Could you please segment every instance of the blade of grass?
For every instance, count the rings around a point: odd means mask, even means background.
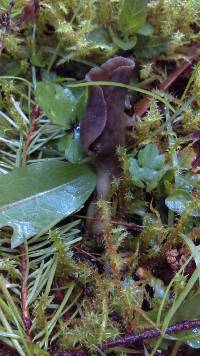
[[[170,321],[177,310],[182,303],[193,286],[197,280],[199,272],[196,268],[195,272],[196,272],[194,276],[194,272],[192,276],[185,287],[183,291],[180,295],[174,302],[172,306],[166,315],[161,329],[161,337],[159,337],[151,353],[151,356],[153,356],[158,348],[161,342],[163,337],[164,339],[166,330],[169,325]],[[156,324],[160,326],[161,314],[168,294],[172,286],[176,279],[182,272],[193,257],[194,256],[190,256],[186,262],[185,262],[181,268],[176,274],[168,286],[158,312],[158,315]]]
[[[48,296],[50,292],[51,288],[54,278],[56,270],[57,264],[57,259],[54,258],[54,259],[51,270],[50,269],[49,276],[46,287],[45,292],[46,297],[48,297]]]
[[[11,327],[9,322],[8,322],[6,317],[3,312],[1,308],[0,309],[0,317],[1,321],[5,328],[8,333],[13,334],[14,334],[13,329]],[[14,348],[19,352],[19,355],[24,356],[25,356],[25,354],[18,341],[14,339],[11,339],[11,343],[12,343]]]
[[[36,299],[37,295],[35,295],[38,288],[38,286],[40,282],[44,267],[44,261],[42,261],[42,262],[39,269],[37,269],[37,276],[35,280],[35,282],[32,288],[29,287],[30,293],[29,291],[29,295],[27,299],[27,304],[29,305]]]
[[[195,68],[192,73],[183,93],[180,99],[180,102],[178,106],[178,110],[182,105],[184,100],[192,84],[192,82],[193,82],[200,67],[200,60],[195,67]]]
[[[177,278],[178,275],[179,277],[188,264],[192,259],[194,257],[190,256],[180,269],[173,278],[168,285],[163,298],[157,315],[157,319],[156,323],[157,327],[160,327],[161,323],[161,315],[164,308],[165,303],[168,295],[169,295],[169,292],[172,287],[172,286],[175,282]]]
[[[153,92],[140,88],[136,86],[128,85],[116,82],[108,81],[97,81],[93,82],[84,82],[72,84],[67,84],[66,86],[70,88],[86,87],[93,86],[111,86],[120,87],[126,89],[144,94],[154,98],[155,100],[159,100],[161,102],[167,107],[174,113],[175,113],[175,110],[171,104],[170,104],[164,99],[159,95]]]

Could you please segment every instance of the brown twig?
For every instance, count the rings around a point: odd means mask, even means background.
[[[27,301],[29,291],[27,287],[27,265],[26,254],[24,244],[20,246],[20,270],[22,278],[21,293],[22,314],[22,319],[23,321],[26,334],[31,341],[30,333],[30,331],[29,333],[32,323],[32,322],[30,318],[29,307]]]
[[[80,248],[76,246],[74,246],[71,248],[74,252],[75,250],[75,253],[84,255],[87,259],[91,260],[98,261],[98,258],[93,254]],[[97,253],[96,255],[98,255]]]
[[[120,221],[115,220],[111,220],[111,223],[114,225],[119,225],[123,226],[129,230],[140,231],[144,228],[143,227],[135,223],[127,223]]]
[[[117,347],[123,346],[126,347],[130,347],[134,346],[134,344],[138,342],[142,342],[146,340],[148,340],[161,336],[161,332],[159,329],[153,328],[137,334],[130,335],[115,339],[115,340],[101,344],[96,347],[102,351],[103,351]],[[170,326],[166,329],[166,335],[170,335],[177,332],[184,331],[200,327],[200,320],[187,320],[174,324]],[[92,354],[88,351],[90,350],[82,349],[78,349],[80,350],[68,350],[63,352],[58,355],[62,356],[67,356],[90,355]]]
[[[135,223],[124,223],[126,222],[111,219],[111,223],[114,225],[120,225],[125,227],[130,230],[139,231],[140,231],[144,228],[142,226]],[[74,214],[74,216],[76,216],[78,218],[94,221],[96,220],[95,218],[84,216],[85,215]]]
[[[105,343],[98,346],[102,351],[108,349],[121,346],[131,346],[138,342],[155,338],[161,336],[161,331],[157,329],[153,328],[155,329],[150,329],[138,334],[126,336],[121,338],[119,338],[110,342]],[[176,332],[189,330],[200,326],[200,320],[194,320],[188,321],[190,320],[186,320],[172,325],[167,328],[166,333],[168,335],[172,334]]]
[[[98,346],[102,351],[112,348],[122,346],[131,346],[138,342],[155,338],[161,336],[161,331],[157,329],[153,328],[155,329],[150,329],[140,333],[119,338],[110,342],[105,343]],[[199,327],[200,327],[200,320],[186,320],[172,325],[167,328],[166,333],[167,334],[169,335],[180,331],[184,331]]]
[[[158,89],[162,91],[166,91],[177,79],[177,78],[191,66],[194,60],[196,60],[199,55],[199,46],[196,45],[192,47],[191,46],[189,58],[188,59],[183,61],[181,65],[173,72],[172,72],[164,82],[158,85]],[[137,102],[134,106],[134,113],[135,115],[140,117],[144,115],[146,113],[150,106],[150,98],[145,96]]]

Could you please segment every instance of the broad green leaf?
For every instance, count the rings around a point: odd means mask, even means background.
[[[199,217],[200,215],[200,205],[198,200],[195,202],[193,199],[192,195],[191,195],[186,191],[182,189],[176,189],[173,193],[173,194],[166,198],[165,201],[166,206],[171,210],[181,215],[182,214],[183,214],[188,207],[191,207],[192,208],[190,213],[189,214],[190,216],[194,216]]]
[[[185,301],[180,307],[177,312],[174,316],[172,323],[180,322],[184,320],[190,320],[199,319],[200,317],[200,309],[198,308],[200,301],[200,294],[199,292],[197,293],[191,297],[186,299]],[[181,332],[178,336],[181,338],[184,337],[184,342],[190,346],[191,347],[196,349],[200,348],[200,328],[194,328],[193,330]]]
[[[176,187],[182,189],[183,189],[191,193],[194,188],[199,189],[199,181],[198,176],[189,172],[184,173],[184,171],[181,175],[181,173],[176,175]]]
[[[153,35],[154,36],[150,36],[149,38],[145,36],[139,36],[137,44],[138,44],[135,49],[134,52],[137,57],[142,58],[151,58],[158,55],[164,51],[167,47],[169,43],[169,39],[164,38],[159,36]]]
[[[191,201],[191,196],[189,193],[182,189],[178,189],[174,191],[172,195],[165,199],[165,203],[168,208],[173,211],[179,214],[183,214],[186,209]]]
[[[112,44],[112,43],[110,39],[109,34],[106,29],[102,27],[98,27],[90,32],[86,35],[86,39],[89,43],[89,44],[100,47],[105,48],[103,47],[109,48]]]
[[[125,34],[131,34],[135,33],[141,28],[145,25],[147,12],[147,6],[148,0],[124,0],[122,4],[122,7],[119,16],[119,29]]]
[[[37,103],[40,105],[41,109],[49,118],[53,122],[62,126],[69,129],[70,120],[74,117],[74,113],[76,108],[76,99],[72,92],[69,88],[64,88],[60,85],[52,83],[46,82],[39,82],[37,85],[35,94]]]
[[[76,164],[78,165],[69,164],[55,160],[37,163],[31,165],[24,168],[19,168],[14,170],[8,174],[0,176],[0,227],[9,226],[13,228],[13,235],[11,241],[12,248],[20,245],[25,240],[36,234],[42,234],[56,224],[65,217],[77,210],[81,208],[92,192],[95,186],[95,176],[86,165]]]

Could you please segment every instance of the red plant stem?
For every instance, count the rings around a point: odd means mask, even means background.
[[[26,24],[35,20],[36,20],[39,13],[40,4],[38,3],[41,1],[37,0],[30,0],[24,7],[21,14],[19,20],[18,18],[17,25],[19,25]]]
[[[199,45],[197,46],[193,46],[190,50],[190,55],[188,59],[183,61],[181,65],[175,71],[171,73],[165,81],[159,85],[158,84],[158,89],[162,91],[166,91],[177,79],[179,76],[191,66],[194,60],[196,60],[199,54]],[[134,109],[134,113],[135,115],[140,117],[144,115],[146,113],[150,106],[150,102],[151,102],[149,97],[144,97],[141,99],[135,104]]]
[[[110,342],[104,343],[98,346],[102,351],[112,348],[118,347],[121,346],[131,346],[135,344],[136,342],[140,342],[146,340],[155,338],[161,336],[161,334],[160,330],[153,328],[155,329],[150,329],[145,331],[141,333],[131,335],[122,337],[114,340]],[[167,328],[166,333],[166,334],[170,335],[176,332],[189,330],[198,327],[200,327],[200,320],[186,320],[172,325]]]
[[[73,246],[71,249],[74,251],[78,251],[76,252],[85,256],[85,257],[90,259],[91,260],[92,260],[98,261],[98,258],[94,256],[94,254],[88,252],[76,246]]]
[[[144,228],[143,227],[135,223],[127,223],[120,221],[111,219],[111,224],[116,225],[120,225],[125,227],[130,230],[140,231]],[[94,218],[89,218],[85,216],[77,214],[73,215],[76,216],[78,218],[85,219],[93,221],[97,220]]]
[[[22,317],[26,333],[29,339],[31,339],[30,336],[29,331],[31,327],[32,323],[30,318],[29,309],[27,301],[29,290],[28,292],[27,283],[27,265],[25,249],[24,244],[23,244],[19,247],[20,253],[20,268],[22,279],[21,295],[22,311]],[[32,140],[32,136],[34,132],[37,128],[37,120],[40,114],[40,107],[37,105],[35,105],[32,111],[32,121],[28,132],[27,139],[24,146],[24,150],[23,154],[22,165],[25,165],[28,148],[29,147]]]
[[[111,220],[111,223],[114,225],[120,225],[125,227],[130,230],[140,231],[144,228],[143,227],[135,223],[126,223],[121,221]]]
[[[24,245],[21,245],[19,249],[20,249],[20,270],[22,278],[21,289],[21,294],[22,314],[22,319],[23,321],[26,334],[31,341],[29,330],[31,329],[32,322],[30,318],[29,309],[27,301],[29,291],[27,287],[27,265],[25,249]]]
[[[30,127],[28,133],[26,141],[24,147],[24,149],[22,161],[22,165],[25,165],[26,163],[26,161],[28,149],[30,145],[32,140],[32,136],[35,131],[36,131],[37,127],[37,120],[40,114],[40,107],[37,105],[35,105],[32,111],[32,119]]]
[[[34,132],[37,128],[37,120],[40,114],[40,107],[37,105],[35,105],[32,111],[32,120],[31,125],[29,129],[27,139],[25,145],[25,151],[27,151],[30,144],[32,140],[32,136]]]

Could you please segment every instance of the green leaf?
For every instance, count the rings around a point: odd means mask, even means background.
[[[169,43],[169,39],[164,38],[159,36],[154,35],[148,38],[141,36],[139,37],[142,37],[138,39],[138,44],[135,49],[134,52],[135,55],[140,58],[151,58],[158,55],[164,51],[167,47]]]
[[[153,34],[154,30],[153,26],[150,24],[146,23],[143,27],[138,30],[137,33],[142,35],[145,36],[151,36]]]
[[[181,173],[176,175],[176,187],[179,188],[186,190],[191,193],[194,188],[199,189],[199,180],[197,175],[194,175],[189,172],[184,173],[184,171],[181,175]]]
[[[142,181],[143,176],[142,175],[141,168],[139,167],[136,159],[130,158],[129,161],[129,170],[132,177],[132,181],[134,184],[135,185],[140,188],[144,188],[144,183]]]
[[[95,46],[104,47],[110,47],[112,43],[111,42],[108,31],[104,28],[103,27],[99,27],[91,31],[86,35],[86,39],[89,43],[90,44]]]
[[[187,345],[194,349],[200,349],[200,328],[194,328],[192,331],[192,336],[191,333],[187,337],[186,341],[185,341]]]
[[[191,211],[189,213],[190,216],[199,217],[200,215],[200,205],[198,200],[194,200],[191,194],[185,190],[183,189],[176,189],[173,193],[173,194],[166,198],[165,201],[166,206],[171,210],[179,214],[183,214],[188,207],[191,207]]]
[[[84,157],[84,156],[81,145],[79,136],[75,135],[69,135],[67,138],[66,142],[65,155],[66,158],[69,162],[74,163],[81,161]]]
[[[174,316],[172,323],[175,323],[180,322],[184,320],[190,320],[199,319],[200,317],[200,310],[198,306],[200,302],[200,294],[198,291],[196,294],[191,297],[186,299],[186,300],[180,307]],[[185,343],[187,344],[191,347],[196,349],[200,348],[200,328],[194,328],[193,330],[181,332],[178,337],[185,337]]]
[[[165,199],[165,203],[168,208],[173,211],[181,215],[181,214],[185,213],[184,212],[191,202],[192,198],[190,194],[186,191],[182,189],[178,189],[174,191],[172,195]]]
[[[124,0],[122,6],[119,16],[119,29],[125,34],[131,34],[135,33],[141,28],[145,25],[147,12],[147,5],[148,1],[146,0]]]
[[[0,227],[9,226],[13,227],[13,235],[11,241],[12,248],[20,245],[25,240],[36,234],[42,234],[56,224],[65,217],[77,210],[81,208],[92,192],[95,186],[95,176],[86,165],[78,165],[69,164],[55,160],[37,163],[31,165],[24,168],[19,168],[14,170],[8,174],[0,176]]]
[[[159,170],[164,165],[165,161],[165,156],[164,154],[160,154],[158,149],[156,145],[152,144],[149,144],[145,146],[145,148],[139,151],[138,158],[139,165],[142,166],[147,167],[151,169],[155,169]]]
[[[40,105],[41,109],[49,118],[53,122],[62,126],[69,129],[70,120],[74,117],[74,113],[76,108],[76,99],[71,90],[67,88],[64,88],[60,85],[52,83],[46,82],[38,82],[37,85],[35,94],[37,103]]]
[[[126,40],[121,38],[111,30],[110,31],[110,32],[112,39],[114,43],[117,47],[126,51],[131,49],[136,46],[137,41],[137,37],[136,36],[129,38],[131,39],[126,39]]]
[[[74,88],[73,87],[72,92],[75,97],[76,101],[76,106],[73,115],[73,117],[77,119],[78,118],[82,118],[83,114],[84,115],[87,102],[87,97],[86,93],[85,88]]]
[[[31,57],[31,61],[32,65],[43,68],[49,63],[50,57],[48,59],[48,54],[44,52],[44,50],[43,49],[39,49],[37,52],[33,52]]]
[[[156,146],[157,145],[150,144],[146,145],[144,149],[140,150],[138,156],[138,160],[131,158],[129,160],[129,170],[132,177],[132,180],[135,185],[142,188],[144,186],[143,182],[147,184],[147,191],[149,192],[155,188],[156,188],[158,184],[161,179],[170,168],[170,166],[165,163],[165,154],[160,154]]]

